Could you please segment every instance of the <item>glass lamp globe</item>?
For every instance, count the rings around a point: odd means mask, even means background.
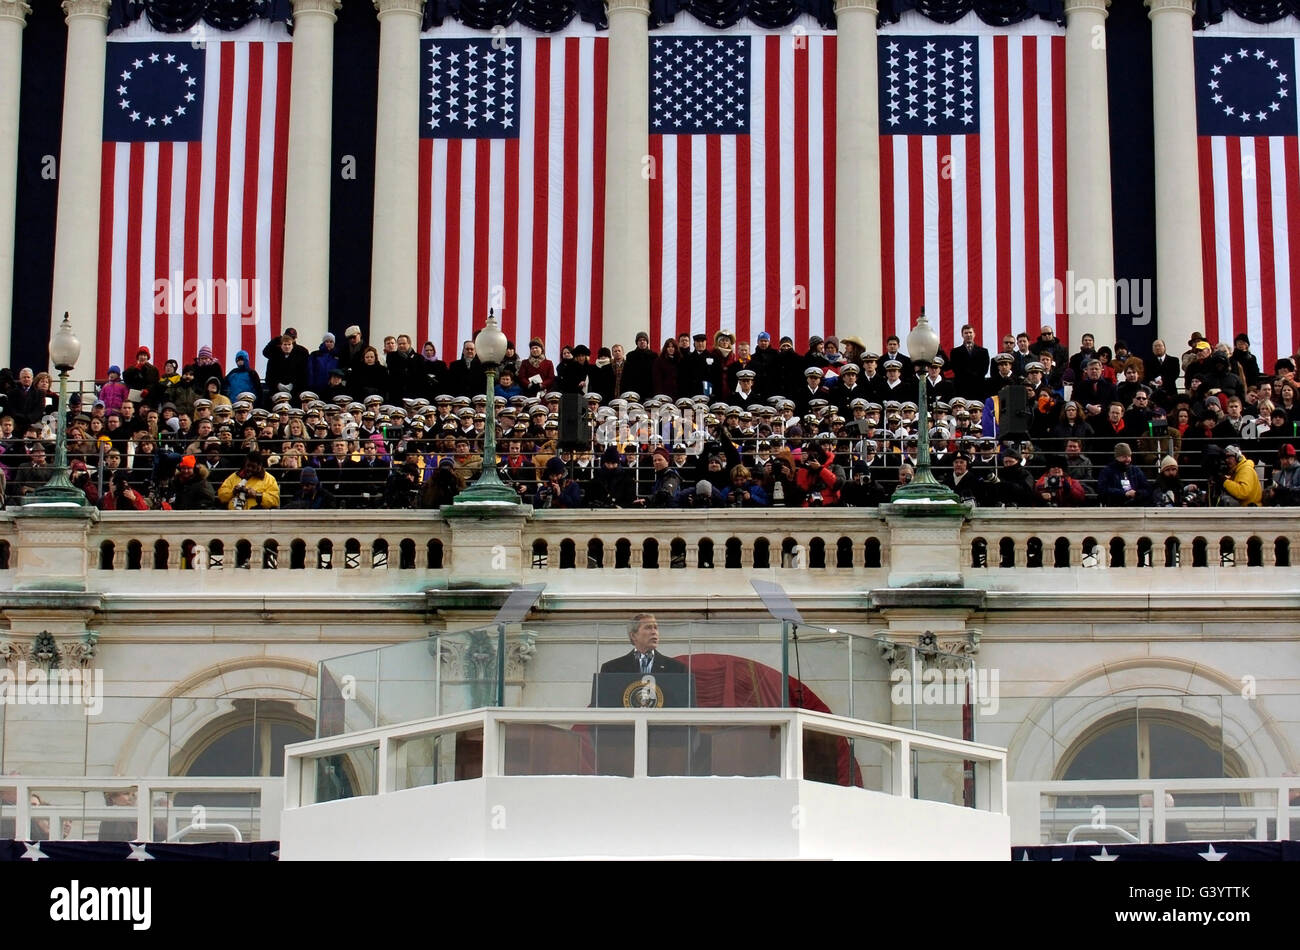
[[[934,358],[938,351],[940,341],[938,335],[929,323],[922,307],[915,326],[911,331],[907,339],[907,353],[912,360],[918,362],[928,362]]]
[[[72,371],[79,357],[81,346],[79,340],[73,331],[69,318],[69,314],[65,312],[62,322],[50,342],[49,351],[52,363],[56,369],[62,372]]]
[[[505,357],[508,339],[497,324],[494,312],[490,310],[486,325],[475,337],[475,346],[477,355],[482,363],[492,365],[499,364]]]

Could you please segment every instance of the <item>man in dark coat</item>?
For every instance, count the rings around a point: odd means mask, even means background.
[[[974,327],[968,324],[961,328],[962,344],[954,348],[949,359],[949,366],[953,374],[952,382],[956,395],[966,398],[983,398],[984,387],[990,364],[990,355],[987,349],[976,344]]]
[[[653,614],[639,612],[630,619],[628,626],[628,635],[632,650],[601,665],[601,673],[643,673],[654,674],[687,672],[687,667],[679,660],[664,655],[658,651],[659,633],[657,622]]]

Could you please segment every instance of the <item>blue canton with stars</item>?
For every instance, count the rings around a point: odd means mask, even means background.
[[[442,39],[421,41],[421,51],[424,73],[420,123],[422,138],[519,138],[518,110],[521,48],[519,39],[495,37],[482,39]]]
[[[972,36],[898,36],[878,37],[879,93],[879,121],[882,134],[903,135],[951,135],[974,134],[980,132],[978,40]]]
[[[105,141],[134,142],[186,142],[201,140],[206,56],[204,49],[196,49],[188,42],[109,42],[107,46],[103,134]]]
[[[1203,136],[1289,136],[1297,134],[1297,105],[1295,99],[1295,45],[1292,39],[1253,37],[1197,38],[1195,42],[1195,66],[1198,133]]]
[[[651,132],[655,134],[750,134],[750,43],[747,37],[679,36],[652,39],[649,52]]]

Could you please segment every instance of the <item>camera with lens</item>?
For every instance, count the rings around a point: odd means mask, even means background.
[[[1046,483],[1046,487],[1048,490],[1055,491],[1060,489],[1062,484],[1062,476],[1057,475],[1047,476]]]

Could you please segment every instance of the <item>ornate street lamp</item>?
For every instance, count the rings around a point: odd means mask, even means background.
[[[70,324],[69,314],[65,312],[62,323],[48,345],[52,364],[59,371],[59,401],[56,422],[56,443],[54,471],[48,482],[33,492],[28,504],[68,503],[84,507],[88,502],[85,493],[72,485],[67,476],[67,447],[66,434],[68,373],[74,368],[80,353],[81,345]]]
[[[485,438],[481,473],[474,483],[461,492],[454,501],[455,506],[466,504],[500,504],[519,505],[519,494],[501,481],[496,468],[495,407],[495,386],[499,364],[504,359],[508,340],[497,324],[494,311],[490,310],[486,325],[475,337],[476,353],[486,371],[486,415]]]
[[[891,501],[914,501],[959,502],[959,496],[936,480],[930,470],[928,403],[926,388],[926,373],[922,372],[919,382],[918,407],[918,455],[916,471],[911,482],[897,488],[891,497]],[[938,335],[926,319],[923,307],[907,340],[907,352],[913,361],[928,364],[937,354],[940,341]]]

